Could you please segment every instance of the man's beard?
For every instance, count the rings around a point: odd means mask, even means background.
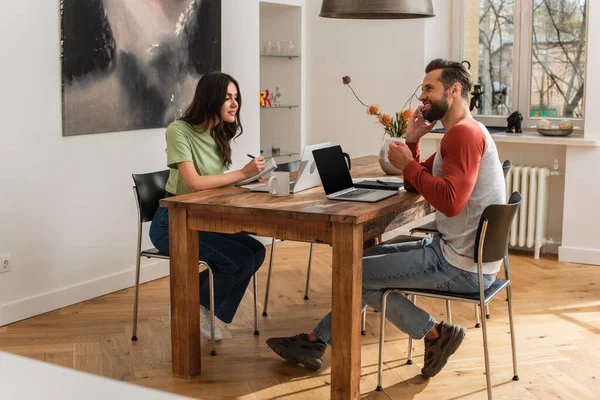
[[[439,120],[444,117],[448,110],[449,106],[447,100],[447,94],[445,91],[442,100],[436,101],[430,101],[431,106],[430,109],[422,113],[424,118],[429,122],[433,122],[434,121]]]

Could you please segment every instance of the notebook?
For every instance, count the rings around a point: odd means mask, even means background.
[[[258,179],[262,177],[268,173],[274,170],[277,166],[277,164],[274,158],[271,158],[266,161],[264,169],[257,174],[249,178],[242,180],[239,181],[235,183],[236,186],[240,186],[245,185]]]
[[[345,160],[343,152],[340,146],[336,145],[331,147],[315,150],[313,154],[326,195],[328,199],[339,200],[365,202],[376,202],[398,194],[399,191],[358,188],[354,186],[352,179]]]

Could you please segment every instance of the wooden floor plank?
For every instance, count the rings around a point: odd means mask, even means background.
[[[223,332],[223,340],[217,343],[217,357],[209,357],[209,346],[202,345],[203,367],[201,376],[188,381],[171,377],[171,349],[169,323],[169,279],[165,278],[142,285],[140,291],[138,342],[131,342],[131,315],[134,289],[123,290],[0,328],[0,349],[6,351],[92,373],[196,398],[257,400],[270,399],[329,399],[331,379],[331,351],[327,350],[322,371],[314,372],[289,364],[275,355],[264,343],[269,336],[286,336],[310,331],[331,307],[331,246],[314,245],[310,298],[303,300],[308,256],[308,244],[285,241],[276,244],[268,317],[260,316],[260,336],[253,336],[253,295],[249,289],[232,324],[226,325],[219,322]],[[507,307],[504,293],[490,304],[492,317],[488,323],[494,399],[595,399],[600,389],[600,270],[595,266],[560,263],[553,256],[535,260],[527,253],[517,253],[510,256],[520,381],[512,381],[512,362]],[[387,322],[384,367],[384,392],[376,392],[378,351],[379,313],[369,310],[367,314],[367,335],[361,337],[361,398],[373,400],[404,399],[484,399],[486,395],[481,329],[476,329],[473,306],[452,302],[453,322],[467,327],[467,336],[461,347],[438,376],[426,381],[420,376],[423,360],[423,343],[415,342],[413,354],[414,365],[406,365],[408,336]],[[418,304],[439,320],[446,319],[444,301],[419,298]],[[265,264],[259,272],[259,313],[263,308],[267,269]]]

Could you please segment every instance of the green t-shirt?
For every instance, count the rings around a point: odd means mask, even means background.
[[[224,173],[223,159],[215,141],[211,135],[210,132],[199,127],[191,125],[183,121],[178,120],[171,123],[167,128],[166,134],[167,152],[167,162],[170,172],[166,186],[166,190],[173,195],[179,195],[191,193],[187,186],[177,167],[177,163],[182,162],[189,161],[193,163],[199,175],[215,175]]]

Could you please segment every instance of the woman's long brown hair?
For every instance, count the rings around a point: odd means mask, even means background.
[[[193,125],[199,125],[207,127],[212,125],[211,134],[215,141],[223,159],[223,165],[227,168],[232,164],[230,141],[243,133],[243,128],[241,123],[240,114],[242,103],[242,99],[238,83],[234,78],[227,74],[219,72],[214,72],[203,75],[197,84],[193,100],[180,119],[181,120]],[[235,121],[230,123],[222,120],[221,115],[221,108],[227,98],[227,91],[229,83],[233,83],[238,91],[237,98],[238,107]]]

